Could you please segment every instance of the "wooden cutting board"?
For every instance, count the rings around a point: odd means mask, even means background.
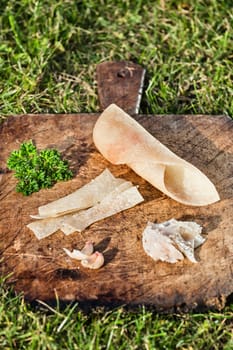
[[[193,207],[182,205],[167,197],[138,176],[126,166],[112,165],[104,159],[94,146],[92,139],[92,131],[99,114],[47,114],[29,115],[10,116],[0,127],[0,247],[1,275],[11,274],[7,281],[13,285],[16,292],[23,292],[28,301],[38,299],[48,302],[53,301],[57,296],[63,301],[78,301],[85,304],[115,305],[120,304],[137,305],[142,304],[151,305],[159,311],[190,310],[203,307],[220,309],[225,305],[226,299],[233,291],[233,140],[233,121],[226,116],[196,115],[135,115],[135,119],[152,134],[178,155],[195,165],[211,179],[218,189],[221,199],[218,203],[203,207]],[[68,194],[85,184],[108,167],[113,174],[137,184],[145,200],[142,204],[94,224],[81,233],[75,233],[67,237],[59,231],[39,242],[26,225],[33,220],[28,215],[37,213],[37,207]],[[15,192],[16,180],[6,167],[6,161],[11,151],[18,148],[20,143],[29,139],[33,140],[39,149],[51,147],[57,148],[70,163],[76,176],[71,181],[58,183],[53,188],[35,193],[28,197]],[[193,264],[186,259],[175,264],[154,261],[144,253],[141,242],[142,232],[148,221],[161,222],[172,218],[195,221],[203,226],[203,232],[207,240],[196,252],[197,264]],[[76,249],[82,248],[86,240],[94,241],[96,250],[103,252],[105,259],[105,266],[98,270],[89,270],[82,267],[79,262],[70,259],[61,248]]]

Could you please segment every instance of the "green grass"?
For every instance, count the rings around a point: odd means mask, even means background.
[[[233,108],[232,96],[233,66],[233,56],[232,52],[233,42],[233,13],[231,0],[185,1],[117,0],[112,7],[112,0],[99,1],[93,0],[78,1],[70,0],[2,0],[0,7],[0,87],[1,95],[0,106],[2,114],[32,112],[93,112],[99,109],[95,80],[94,80],[96,64],[105,60],[118,60],[125,59],[135,61],[143,65],[147,70],[147,84],[143,100],[141,111],[147,113],[207,113],[211,114],[224,113],[232,116]]]
[[[188,1],[162,0],[158,1],[146,0],[83,0],[0,0],[0,113],[3,119],[10,114],[24,113],[93,112],[99,110],[95,74],[96,64],[106,60],[131,60],[142,65],[147,69],[146,84],[141,106],[141,113],[189,113],[222,114],[233,116],[233,50],[233,9],[231,0],[198,0]],[[35,308],[27,304],[21,296],[15,296],[3,280],[0,289],[0,349],[140,349],[180,349],[184,350],[199,349],[233,349],[233,335],[232,331],[233,309],[232,303],[221,312],[209,312],[205,314],[169,315],[159,315],[143,308],[134,313],[120,308],[107,312],[101,309],[95,309],[91,314],[86,315],[78,309],[78,305],[69,306],[64,309],[58,306],[52,310],[43,304]]]
[[[0,287],[1,304],[0,315],[0,349],[17,349],[44,350],[51,349],[86,350],[107,349],[112,350],[119,349],[131,350],[166,349],[179,349],[228,350],[233,349],[232,327],[233,307],[228,306],[223,313],[211,312],[204,314],[187,314],[159,315],[142,307],[137,312],[127,311],[123,308],[119,308],[109,311],[101,309],[94,309],[92,313],[86,314],[78,309],[78,303],[61,308],[58,301],[55,308],[42,303],[36,309],[25,302],[22,296],[17,296],[3,283]]]

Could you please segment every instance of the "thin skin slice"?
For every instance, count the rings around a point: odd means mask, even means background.
[[[31,216],[36,219],[42,219],[48,217],[54,217],[85,209],[90,207],[94,205],[100,201],[110,192],[117,186],[124,182],[125,180],[114,177],[108,169],[105,169],[101,174],[91,181],[77,190],[70,194],[57,200],[45,205],[38,207],[39,215]]]
[[[62,224],[62,222],[64,219],[64,217],[58,217],[54,218],[48,218],[41,220],[37,220],[30,223],[26,226],[31,230],[32,230],[37,238],[38,239],[42,239],[49,236],[54,233],[58,230]]]
[[[191,164],[176,155],[154,137],[136,121],[115,104],[111,104],[101,115],[98,119],[93,130],[93,138],[95,145],[102,155],[109,161],[114,164],[126,164],[139,175],[168,196],[181,203],[189,205],[198,206],[207,205],[220,200],[217,190],[211,181],[201,171]]]
[[[93,207],[79,213],[73,215],[66,219],[63,223],[61,229],[66,235],[68,235],[76,231],[82,231],[93,223],[103,219],[111,216],[122,211],[130,208],[142,202],[143,198],[139,192],[136,186],[125,189],[125,190],[121,192],[118,187],[104,198],[100,203]],[[126,186],[124,184],[119,187]]]
[[[81,231],[83,230],[94,222],[115,214],[125,209],[127,209],[143,201],[143,198],[135,186],[133,187],[132,183],[123,179],[115,178],[108,170],[107,175],[110,180],[104,191],[105,196],[96,196],[103,199],[99,203],[88,209],[79,211],[74,213],[65,214],[55,217],[41,218],[27,225],[34,233],[38,239],[41,239],[47,237],[60,229],[66,234],[72,233],[75,231]],[[106,179],[106,176],[102,176],[100,181],[103,181],[103,186],[98,185],[98,191],[103,187]],[[92,187],[89,194],[90,198],[93,193],[93,187]],[[94,188],[94,196],[96,195],[96,185]],[[83,186],[87,188],[87,185]],[[108,192],[105,192],[107,188]]]

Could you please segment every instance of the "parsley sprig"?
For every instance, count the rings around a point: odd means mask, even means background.
[[[73,177],[73,173],[69,168],[67,160],[61,160],[61,154],[55,149],[44,149],[39,152],[31,140],[21,144],[19,150],[14,150],[10,155],[7,161],[7,165],[9,169],[15,171],[14,175],[19,181],[16,187],[16,191],[22,193],[27,196],[44,188],[50,188],[57,182],[71,179]]]

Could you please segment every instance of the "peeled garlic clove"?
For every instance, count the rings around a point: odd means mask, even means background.
[[[90,256],[94,251],[94,247],[92,242],[91,241],[87,241],[85,244],[84,248],[81,250],[82,253],[88,256]]]
[[[96,252],[82,260],[81,263],[84,267],[92,269],[99,269],[102,265],[103,267],[104,262],[104,258],[103,254],[97,251]]]

